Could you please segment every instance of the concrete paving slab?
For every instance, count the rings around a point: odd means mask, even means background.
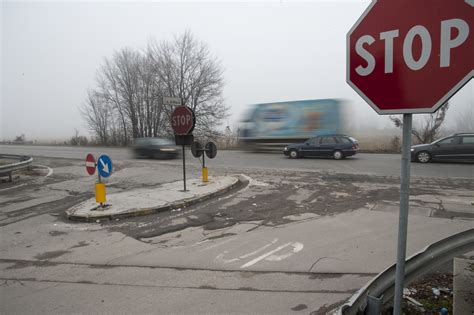
[[[443,201],[443,206],[446,211],[456,212],[460,212],[468,214],[474,214],[474,205],[467,201],[463,202],[458,201],[452,202],[454,201]]]
[[[453,309],[453,314],[474,314],[474,259],[454,258],[454,271],[453,288],[454,292]]]
[[[155,188],[136,189],[128,191],[121,191],[107,195],[107,201],[108,207],[102,209],[98,207],[94,197],[90,199],[72,207],[66,211],[67,217],[72,220],[89,222],[104,219],[113,219],[121,217],[139,216],[186,206],[219,195],[237,187],[243,180],[239,175],[227,176],[210,177],[208,183],[202,183],[201,179],[197,178],[187,180],[187,191],[183,193],[183,182],[179,181],[163,184]]]

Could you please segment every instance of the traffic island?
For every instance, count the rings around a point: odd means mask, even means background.
[[[226,193],[232,190],[243,186],[248,182],[243,176],[226,176],[210,177],[209,182],[204,183],[199,179],[191,179],[187,181],[187,187],[188,191],[183,192],[183,182],[179,181],[163,184],[156,188],[135,189],[131,191],[120,192],[111,194],[107,196],[107,207],[102,208],[97,206],[95,197],[74,206],[66,211],[67,218],[74,221],[93,222],[99,220],[110,220],[127,217],[142,216],[174,209],[183,208],[209,199]]]

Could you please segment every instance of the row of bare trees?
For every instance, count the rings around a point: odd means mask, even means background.
[[[99,143],[107,145],[126,145],[134,138],[164,136],[172,135],[169,120],[173,108],[163,105],[162,96],[182,97],[184,103],[195,111],[196,119],[195,135],[204,135],[212,133],[221,120],[226,117],[228,109],[225,105],[222,94],[224,84],[222,67],[216,57],[212,56],[206,44],[196,39],[190,32],[186,32],[170,41],[150,41],[145,51],[139,51],[127,48],[117,51],[110,59],[106,58],[96,76],[97,87],[88,92],[85,105],[81,109],[82,115]]]

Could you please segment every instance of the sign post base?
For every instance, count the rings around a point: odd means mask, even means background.
[[[206,183],[208,182],[208,169],[207,167],[203,167],[202,170],[202,181]]]

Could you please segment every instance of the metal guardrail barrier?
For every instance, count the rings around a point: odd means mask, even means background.
[[[455,257],[474,250],[474,229],[470,229],[454,235],[427,246],[426,248],[407,259],[405,269],[405,284],[409,283],[433,268],[450,260]],[[337,315],[368,314],[380,314],[380,310],[385,306],[390,305],[393,301],[393,297],[395,286],[395,279],[396,263],[378,275],[364,287],[351,297],[349,301],[340,307],[337,311]]]
[[[12,172],[26,168],[30,166],[33,160],[33,157],[18,155],[0,154],[0,159],[11,159],[18,160],[18,162],[13,163],[5,165],[0,165],[0,175],[7,175],[9,176],[9,180],[11,183],[12,179]]]

